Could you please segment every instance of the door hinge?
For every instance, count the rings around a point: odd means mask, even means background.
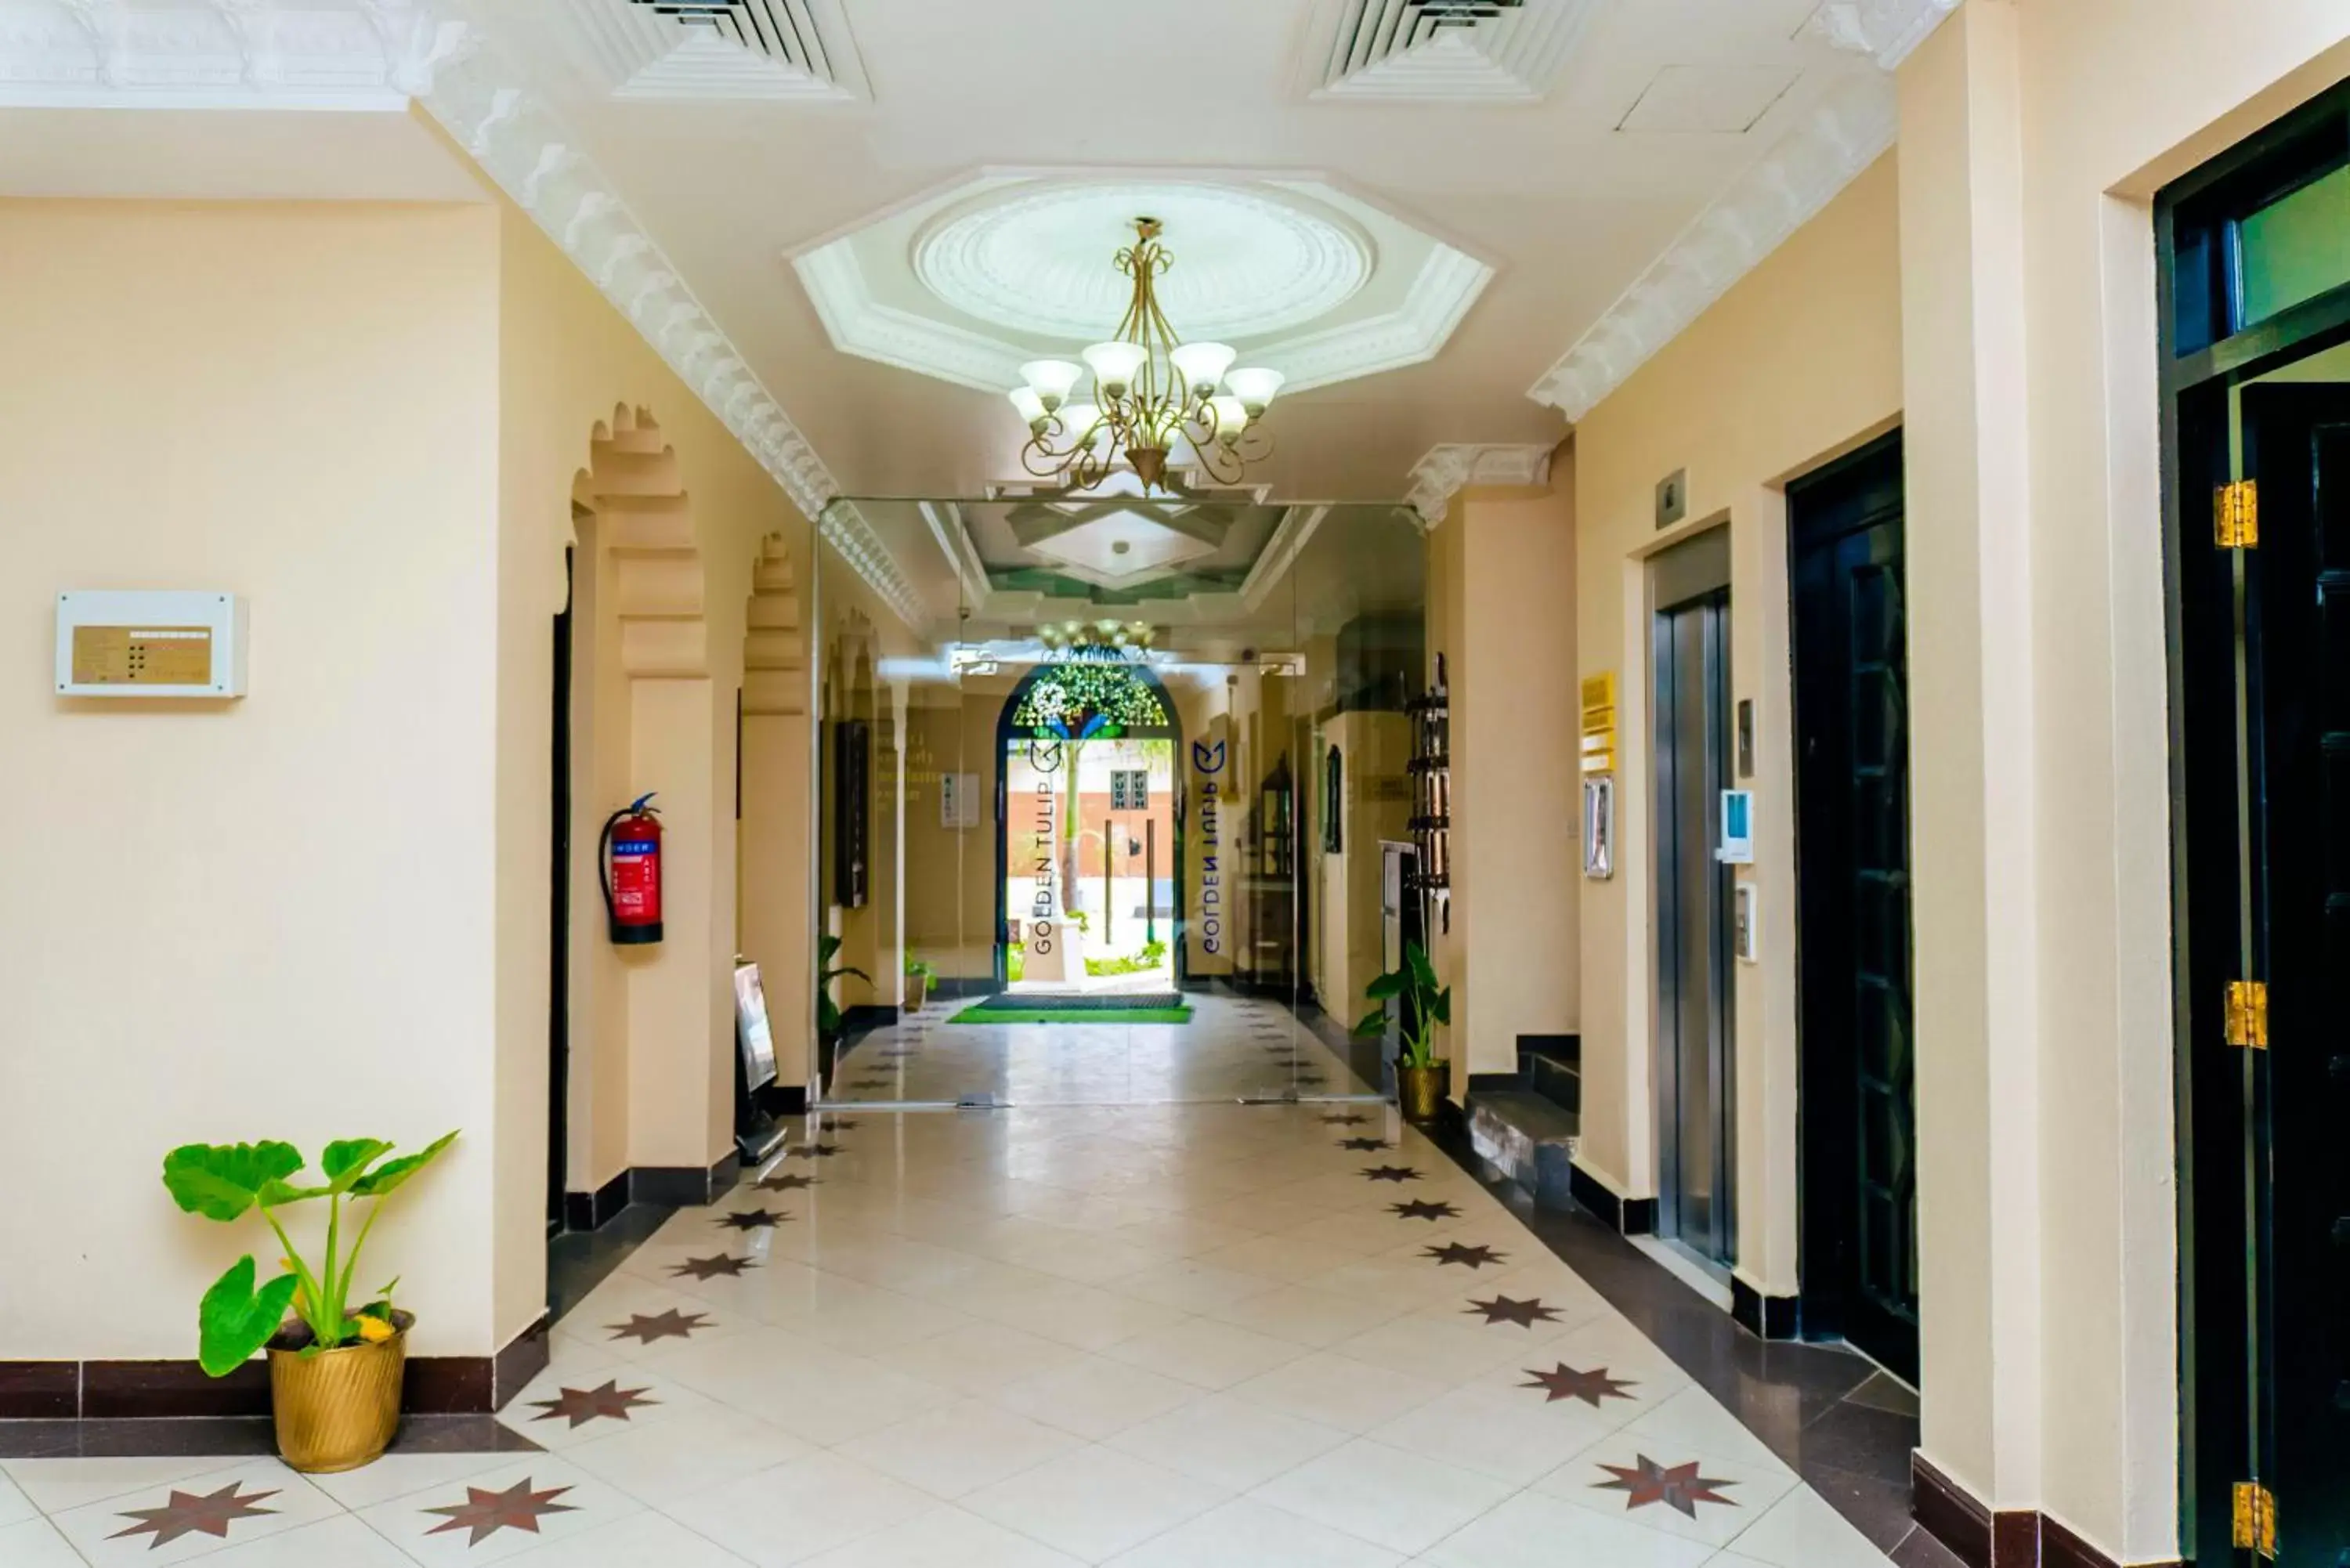
[[[2268,993],[2265,982],[2251,981],[2230,981],[2226,1000],[2226,1040],[2230,1046],[2264,1050],[2269,1047]]]
[[[2246,479],[2221,485],[2215,493],[2215,538],[2219,548],[2247,549],[2257,546],[2259,535],[2257,481]]]
[[[2263,1558],[2276,1559],[2277,1521],[2275,1499],[2269,1490],[2258,1482],[2240,1482],[2233,1487],[2233,1545],[2240,1550],[2257,1551]]]

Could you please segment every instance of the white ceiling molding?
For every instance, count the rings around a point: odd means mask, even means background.
[[[567,0],[556,14],[576,48],[614,98],[646,100],[859,101],[869,98],[869,86],[839,0]]]
[[[0,0],[0,106],[52,108],[266,109],[400,111],[438,65],[461,47],[467,29],[408,0],[209,0],[169,5],[133,4],[127,0]]]
[[[1530,102],[1544,97],[1559,77],[1596,7],[1596,0],[1324,0],[1317,33],[1319,67],[1308,96],[1318,100],[1451,103]]]
[[[1284,576],[1333,509],[1329,504],[1286,507],[1274,534],[1259,555],[1240,589],[1240,597],[1252,613],[1260,610],[1274,586]]]
[[[1110,265],[1125,223],[1142,214],[1162,217],[1175,264],[1159,285],[1162,306],[1187,337],[1235,343],[1247,360],[1283,371],[1293,393],[1423,362],[1439,353],[1495,274],[1492,265],[1320,177],[1183,172],[976,170],[916,200],[872,214],[790,258],[832,344],[839,351],[994,394],[1022,383],[1019,365],[1106,336],[1126,309],[1125,281]]]
[[[1442,524],[1452,498],[1462,489],[1477,486],[1547,486],[1555,447],[1544,443],[1524,444],[1440,444],[1431,449],[1411,469],[1412,483],[1404,498],[1430,530]]]
[[[1831,92],[1730,190],[1706,208],[1527,394],[1577,421],[1819,211],[1893,143],[1898,118],[1893,80],[1881,71],[1855,75]]]
[[[1840,49],[1868,56],[1887,71],[1896,68],[1958,5],[1960,0],[1825,0],[1809,22],[1809,29]]]
[[[839,488],[805,437],[551,109],[530,91],[476,28],[461,49],[437,68],[418,100],[567,254],[768,472],[887,606],[910,627],[921,628],[928,618],[919,594],[853,503],[836,501]]]
[[[988,324],[1026,335],[1090,340],[1123,314],[1132,296],[1128,279],[1109,266],[1106,237],[1131,242],[1131,222],[1147,214],[1164,223],[1175,263],[1155,285],[1161,307],[1199,339],[1262,337],[1317,320],[1352,298],[1373,272],[1376,249],[1367,233],[1342,213],[1266,189],[1184,182],[1087,181],[1035,182],[999,197],[983,196],[941,213],[918,234],[911,253],[916,277],[946,305]]]

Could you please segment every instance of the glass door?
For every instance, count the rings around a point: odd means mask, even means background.
[[[829,533],[870,535],[926,571],[886,605],[837,552],[827,552],[814,628],[822,721],[820,930],[837,940],[836,1026],[824,1052],[826,1102],[906,1106],[1250,1102],[1381,1096],[1388,1088],[1379,1041],[1348,1032],[1381,962],[1381,844],[1410,838],[1411,702],[1424,668],[1424,539],[1400,508],[1264,505],[1251,495],[1149,497],[1111,488],[1104,494],[838,502]]]

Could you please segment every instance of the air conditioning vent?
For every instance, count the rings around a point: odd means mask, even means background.
[[[821,36],[803,0],[633,0],[656,15],[673,17],[685,26],[708,29],[718,37],[825,78],[831,76]]]
[[[1535,99],[1546,93],[1566,61],[1596,0],[1326,0],[1327,52],[1313,97],[1437,101]]]
[[[868,97],[868,84],[839,0],[564,0],[556,13],[615,97],[640,99],[846,99]]]

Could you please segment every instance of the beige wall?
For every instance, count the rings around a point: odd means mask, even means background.
[[[1917,799],[1918,1005],[1926,1284],[1925,1454],[1999,1508],[2040,1506],[2123,1562],[2175,1557],[2178,1507],[2176,1278],[2166,683],[2151,193],[2350,70],[2339,0],[1970,0],[1901,70],[1902,237],[1913,335],[1908,368]]]
[[[0,504],[23,519],[0,618],[27,678],[1,685],[0,719],[26,806],[44,820],[24,874],[57,895],[0,928],[13,1002],[0,1066],[11,1098],[46,1110],[0,1157],[26,1188],[70,1166],[87,1220],[52,1208],[7,1241],[31,1291],[0,1303],[12,1356],[186,1356],[190,1303],[252,1236],[198,1225],[172,1210],[153,1176],[162,1150],[180,1141],[285,1137],[307,1149],[361,1132],[414,1142],[457,1125],[465,1137],[377,1235],[375,1265],[403,1274],[423,1354],[484,1354],[526,1327],[544,1307],[551,633],[577,477],[619,404],[660,410],[693,508],[696,549],[653,616],[668,674],[623,683],[634,588],[590,553],[583,582],[580,767],[600,790],[621,767],[670,806],[670,942],[614,972],[595,895],[575,900],[576,1011],[589,1071],[575,1094],[574,1180],[585,1187],[628,1165],[710,1164],[728,1145],[732,1079],[733,716],[750,570],[761,536],[795,520],[780,492],[525,219],[492,202],[444,207],[0,203],[12,286],[0,307],[5,358],[49,369],[10,382]],[[59,701],[46,680],[56,591],[74,587],[219,587],[248,597],[255,638],[251,696],[222,706]],[[588,839],[610,803],[583,796]]]
[[[1455,950],[1456,1009],[1467,1001],[1475,1019],[1455,1014],[1456,1059],[1471,1073],[1514,1073],[1519,1036],[1575,1033],[1580,1027],[1580,815],[1575,466],[1570,451],[1556,457],[1548,491],[1471,490],[1457,499],[1442,529],[1457,532],[1461,619],[1451,634],[1455,922],[1475,920],[1474,950]]]
[[[1344,814],[1341,852],[1323,852],[1319,810],[1324,784],[1324,760],[1308,758],[1304,783],[1317,805],[1307,856],[1319,878],[1313,893],[1318,952],[1315,985],[1328,1012],[1349,1026],[1369,1009],[1365,989],[1382,971],[1382,840],[1408,841],[1410,807],[1407,766],[1411,757],[1411,722],[1402,713],[1358,711],[1336,714],[1321,727],[1321,746],[1337,749],[1343,760]]]
[[[514,1161],[498,1112],[500,950],[496,800],[498,528],[497,221],[493,209],[0,202],[0,360],[19,369],[0,383],[0,514],[9,519],[9,567],[0,575],[0,742],[23,832],[10,851],[19,897],[0,912],[0,1101],[13,1107],[0,1171],[23,1200],[0,1218],[0,1356],[42,1358],[192,1356],[196,1298],[240,1251],[274,1259],[260,1226],[219,1227],[177,1211],[157,1179],[161,1154],[182,1141],[288,1138],[314,1158],[328,1140],[368,1134],[413,1144],[462,1126],[445,1165],[409,1188],[371,1241],[369,1269],[400,1276],[424,1354],[482,1354],[493,1347],[497,1180]],[[49,680],[56,593],[79,587],[217,588],[247,596],[252,614],[251,695],[226,704],[58,701]]]
[[[1727,522],[1731,535],[1731,697],[1755,703],[1756,863],[1740,873],[1761,888],[1761,962],[1737,969],[1738,1273],[1764,1293],[1791,1294],[1795,1285],[1796,1080],[1793,773],[1784,483],[1894,425],[1902,403],[1898,192],[1891,157],[1882,159],[1582,421],[1574,439],[1576,633],[1582,675],[1616,672],[1619,690],[1617,872],[1611,881],[1582,883],[1583,1165],[1624,1197],[1658,1192],[1651,1069],[1654,934],[1648,556],[1695,533]],[[1653,524],[1658,481],[1687,470],[1687,522],[1660,532]],[[1575,726],[1574,682],[1561,680],[1562,725]]]

